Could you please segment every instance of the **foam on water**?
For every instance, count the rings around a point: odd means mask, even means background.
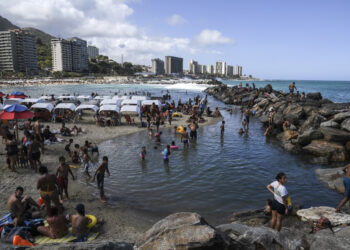
[[[177,90],[175,89],[182,90],[201,91],[203,91],[211,85],[204,84],[188,83],[178,83],[176,84],[170,85],[166,85],[165,88],[171,90]]]

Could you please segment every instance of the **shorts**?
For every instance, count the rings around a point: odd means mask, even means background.
[[[293,89],[289,89],[290,93],[294,93],[294,87]]]
[[[183,140],[184,145],[185,144],[189,143],[188,142],[187,138],[186,140]]]
[[[190,136],[193,140],[193,138],[197,138],[197,131],[192,131],[190,132]]]
[[[249,122],[249,116],[245,116],[245,119],[248,124]]]
[[[84,166],[84,172],[87,173],[89,172],[89,163],[86,163]]]
[[[99,151],[98,147],[93,147],[92,149],[92,153],[97,152],[95,153],[99,153]]]
[[[275,200],[274,199],[271,203],[271,210],[276,211],[280,214],[283,215],[285,214],[285,210],[286,208],[284,204],[282,204]]]
[[[58,177],[58,183],[60,187],[60,188],[65,189],[67,189],[68,185],[68,179],[62,177]]]
[[[36,152],[35,152],[31,154],[31,159],[36,161],[39,160],[40,160],[41,153],[40,152],[40,151]]]
[[[97,187],[101,189],[102,188],[104,187],[104,174],[98,173],[96,177],[97,181]]]
[[[345,196],[349,198],[350,198],[350,178],[344,176],[343,178],[343,182],[345,189]]]

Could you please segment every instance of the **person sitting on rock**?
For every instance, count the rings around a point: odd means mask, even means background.
[[[350,197],[350,164],[348,164],[342,169],[345,174],[345,176],[343,178],[343,182],[345,189],[345,196],[344,198],[337,207],[336,210],[336,212],[340,212],[341,208],[345,205],[345,203],[349,201]]]

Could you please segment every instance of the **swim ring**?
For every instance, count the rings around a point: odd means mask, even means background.
[[[183,133],[184,131],[184,127],[183,126],[179,126],[176,131],[179,133]]]
[[[174,145],[172,145],[171,144],[170,149],[178,149],[178,146]]]
[[[182,117],[182,114],[175,112],[175,114],[174,112],[172,116],[175,117]]]
[[[93,215],[88,214],[84,216],[91,220],[91,223],[87,225],[87,228],[91,228],[97,224],[97,218]]]

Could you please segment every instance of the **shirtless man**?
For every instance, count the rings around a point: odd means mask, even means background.
[[[188,126],[190,129],[190,135],[191,139],[197,139],[197,134],[198,124],[194,121],[192,121]]]
[[[87,240],[88,233],[88,229],[87,226],[90,222],[88,218],[86,217],[85,216],[85,208],[83,204],[78,204],[76,207],[77,214],[71,215],[69,217],[70,222],[71,220],[72,226],[72,234],[78,238],[77,241],[81,242]]]
[[[40,159],[41,155],[40,148],[41,147],[40,143],[35,136],[31,135],[31,139],[32,143],[28,145],[28,152],[30,163],[33,169],[37,172],[38,165],[41,166],[41,162]]]
[[[341,208],[345,205],[345,203],[349,201],[350,197],[350,164],[348,164],[342,169],[345,174],[343,178],[343,183],[345,187],[345,196],[343,200],[340,203],[336,209],[336,212],[340,212]]]
[[[219,112],[218,108],[217,106],[213,114],[213,117],[220,117],[221,115],[220,110]]]
[[[83,149],[83,154],[82,159],[83,157],[84,172],[88,177],[90,181],[90,179],[91,177],[89,173],[89,168],[90,158],[88,154],[88,149],[86,148]]]
[[[298,90],[297,89],[295,85],[295,82],[292,82],[289,86],[290,96],[292,96],[294,92],[294,89]]]
[[[185,127],[184,126],[184,131],[181,135],[181,142],[185,143],[184,144],[184,147],[188,147],[189,146],[188,142],[189,138],[189,136],[187,132],[187,128]]]
[[[37,185],[37,189],[39,189],[41,198],[44,200],[47,212],[48,211],[49,211],[51,207],[51,200],[55,205],[55,206],[61,210],[63,207],[59,200],[58,183],[56,175],[52,174],[48,174],[48,170],[47,167],[43,166],[39,168],[39,172],[42,176],[38,179]]]
[[[97,178],[97,185],[100,192],[100,199],[102,202],[106,202],[106,199],[104,195],[104,178],[105,172],[107,172],[109,177],[110,175],[110,173],[108,167],[108,157],[104,155],[102,163],[97,169],[93,177],[92,183],[93,181],[94,183],[96,176]]]
[[[40,206],[30,197],[26,196],[22,197],[24,191],[23,187],[19,186],[15,189],[15,193],[10,196],[7,203],[8,209],[14,222],[15,226],[21,225],[25,219],[29,219],[35,217],[40,217]],[[32,207],[38,208],[37,209],[36,213],[32,211]]]
[[[58,208],[56,207],[51,207],[48,212],[47,223],[48,221],[48,226],[41,226],[37,227],[37,231],[46,236],[47,236],[52,239],[60,238],[68,234],[68,222],[69,222],[63,214],[59,214]]]
[[[66,164],[65,159],[62,155],[60,158],[59,156],[59,165],[56,170],[56,174],[58,182],[59,194],[61,198],[62,201],[63,199],[63,191],[65,192],[67,200],[68,198],[69,200],[68,191],[68,174],[71,174],[73,180],[74,180],[74,176],[68,164]]]

